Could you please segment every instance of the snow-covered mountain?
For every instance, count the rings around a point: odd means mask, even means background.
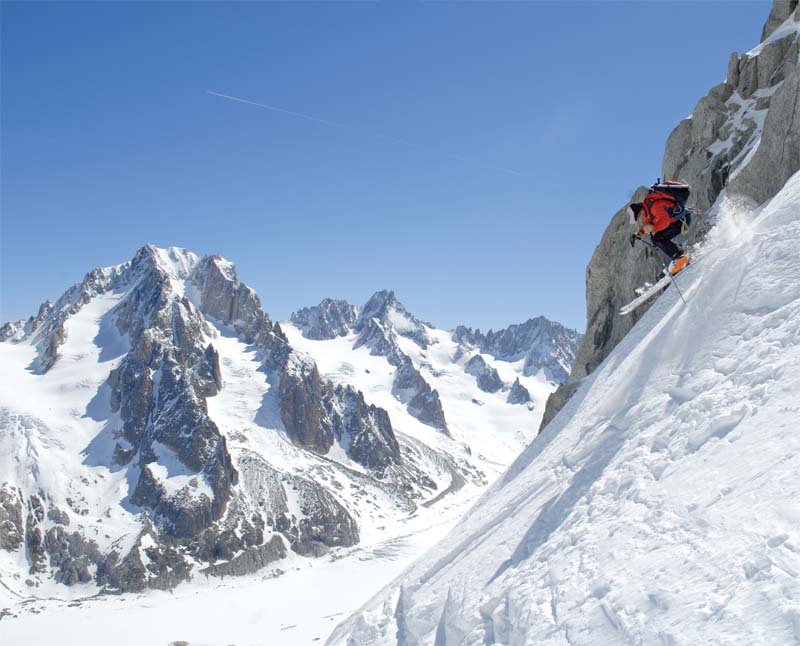
[[[494,394],[485,393],[453,357],[468,354],[445,332],[428,327],[407,313],[390,292],[379,292],[362,309],[329,302],[306,312],[305,336],[290,322],[285,331],[266,316],[254,291],[238,280],[233,264],[217,256],[200,257],[185,249],[145,246],[127,263],[93,271],[54,303],[45,303],[32,318],[0,327],[0,577],[16,594],[43,593],[55,584],[123,591],[171,587],[199,573],[218,576],[251,573],[294,554],[311,556],[396,534],[410,517],[425,517],[446,495],[455,507],[475,497],[518,453],[536,432],[545,400],[555,385],[541,375],[518,376],[513,365],[498,364],[505,379]]]
[[[692,180],[709,209],[692,239],[694,262],[676,278],[682,295],[672,288],[625,324],[617,312],[653,259],[642,252],[638,259],[609,258],[608,248],[625,237],[624,214],[615,215],[587,272],[588,329],[558,412],[536,439],[447,536],[333,633],[328,644],[544,645],[687,644],[794,644],[800,642],[800,440],[796,431],[800,405],[800,253],[795,242],[800,234],[800,9],[796,0],[775,2],[760,45],[743,56],[732,57],[727,81],[700,102],[694,115],[671,135],[665,156],[665,176]]]
[[[494,456],[491,461],[512,459],[535,434],[548,396],[563,373],[562,364],[568,367],[580,341],[579,333],[542,317],[486,335],[462,326],[453,331],[438,329],[412,315],[391,290],[376,292],[361,308],[340,300],[325,299],[319,305],[302,309],[281,325],[292,345],[312,356],[323,374],[334,382],[352,385],[389,412],[392,419],[415,418],[420,434],[433,429],[471,447],[478,457]]]

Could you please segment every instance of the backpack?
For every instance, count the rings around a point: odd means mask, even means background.
[[[691,215],[689,209],[687,209],[686,204],[689,198],[691,188],[686,182],[671,180],[660,181],[660,179],[650,187],[649,193],[662,193],[672,198],[675,204],[672,210],[672,217],[678,220],[686,221],[690,221]]]

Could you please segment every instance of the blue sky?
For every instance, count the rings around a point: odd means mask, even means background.
[[[482,2],[8,3],[2,3],[2,219],[0,231],[0,320],[28,317],[46,298],[54,298],[91,268],[125,261],[143,244],[178,245],[203,253],[218,253],[237,263],[240,278],[255,288],[272,319],[285,319],[293,310],[331,296],[361,304],[377,289],[393,288],[412,312],[444,328],[462,324],[495,328],[542,314],[583,330],[585,320],[584,271],[608,221],[638,185],[656,180],[667,135],[711,87],[724,79],[729,54],[756,46],[771,3],[763,2]],[[314,117],[316,121],[211,95],[208,90]]]

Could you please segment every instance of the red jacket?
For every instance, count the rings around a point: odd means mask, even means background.
[[[665,193],[656,191],[647,195],[642,203],[642,212],[645,224],[649,224],[653,226],[653,234],[665,229],[677,220],[671,215],[676,203],[673,197]],[[645,233],[642,228],[639,233]]]

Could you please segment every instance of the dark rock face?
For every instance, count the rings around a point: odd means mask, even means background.
[[[731,56],[726,81],[710,90],[708,95],[700,100],[691,117],[680,123],[669,137],[664,154],[663,173],[666,178],[679,178],[693,185],[694,200],[701,209],[708,209],[728,183],[736,168],[755,147],[757,151],[745,168],[730,182],[731,192],[747,196],[758,205],[775,194],[800,166],[799,138],[800,126],[795,120],[798,97],[797,79],[798,37],[795,33],[764,44],[755,55]],[[797,19],[795,0],[776,0],[764,32],[771,34],[775,31],[775,20]],[[767,110],[763,131],[757,132],[757,121],[762,118]]]
[[[131,350],[110,376],[112,412],[119,411],[123,423],[122,436],[127,444],[118,444],[115,454],[123,465],[138,453],[140,474],[130,500],[136,505],[152,509],[156,516],[164,520],[163,530],[176,536],[192,536],[221,517],[238,478],[224,439],[207,412],[204,396],[217,393],[221,380],[217,356],[211,345],[204,348],[203,337],[207,330],[203,317],[186,299],[176,300],[173,296],[170,281],[158,264],[155,250],[143,248],[134,259],[132,269],[140,279],[137,285],[117,309],[117,328],[132,339]],[[159,460],[158,452],[171,454],[201,481],[210,487],[210,497],[202,487],[188,485],[176,492],[168,492],[149,465]]]
[[[542,317],[538,317],[519,324],[515,324],[496,332],[491,330],[485,334],[464,326],[458,326],[453,333],[453,340],[466,347],[478,348],[483,353],[491,355],[500,360],[513,362],[525,358],[524,371],[526,375],[536,374],[539,370],[543,370],[547,378],[560,383],[566,380],[582,336],[575,331]]]
[[[218,256],[207,256],[200,261],[191,278],[191,283],[200,294],[200,309],[203,314],[233,328],[248,343],[264,342],[273,331],[272,324],[262,309],[260,301],[253,290],[237,279],[233,265]]]
[[[770,13],[762,31],[762,42],[768,38],[777,28],[797,10],[798,0],[774,0]]]
[[[35,370],[42,372],[58,362],[70,318],[99,296],[108,303],[97,338],[120,338],[107,346],[115,366],[86,411],[104,426],[80,459],[84,465],[123,472],[130,487],[121,502],[134,529],[122,543],[103,531],[105,515],[94,517],[90,478],[79,477],[65,500],[60,491],[25,496],[10,483],[0,483],[0,549],[25,553],[33,579],[50,576],[65,586],[92,582],[110,592],[170,588],[199,572],[219,576],[250,573],[286,556],[288,549],[308,557],[359,541],[359,528],[347,498],[340,499],[336,492],[349,484],[354,500],[367,498],[375,488],[386,493],[407,514],[437,486],[426,471],[441,455],[410,437],[399,443],[386,410],[368,404],[360,391],[325,381],[310,358],[293,350],[280,327],[269,320],[254,292],[238,280],[233,265],[216,256],[200,258],[184,250],[145,246],[128,262],[109,269],[95,269],[53,305],[45,304],[35,318],[3,327],[4,342],[29,342],[39,350]],[[409,314],[390,292],[378,292],[361,311],[340,302],[323,303],[324,316],[305,315],[312,335],[338,334],[351,327],[359,342],[398,366],[394,382],[413,416],[447,434],[447,426],[439,397],[399,347],[406,337],[419,346],[422,358],[431,342],[425,325]],[[224,394],[228,378],[235,385],[237,358],[231,354],[231,338],[264,375],[267,386],[261,406],[266,416],[265,430],[307,452],[311,472],[300,476],[274,469],[266,458],[248,449],[249,436],[226,427],[224,435],[210,415],[206,399]],[[483,474],[454,460],[452,469],[479,482]],[[363,470],[341,463],[342,452]],[[47,425],[29,422],[46,435]]]
[[[393,382],[393,394],[406,404],[411,415],[423,422],[448,435],[449,433],[438,392],[430,386],[413,364],[410,358],[404,357],[402,364],[398,367]]]
[[[288,483],[297,497],[303,517],[296,526],[286,530],[289,537],[291,549],[299,554],[318,556],[324,554],[332,547],[353,545],[358,542],[358,531],[356,523],[343,507],[331,495],[321,488],[311,485],[308,481],[293,477]]]
[[[162,540],[155,545],[144,547],[146,538],[152,543],[160,538],[147,521],[132,549],[121,561],[117,551],[112,551],[97,563],[96,582],[107,590],[123,592],[138,592],[148,589],[169,589],[191,578],[191,566],[178,546]],[[146,561],[140,557],[143,551]]]
[[[762,203],[776,194],[790,177],[800,169],[800,66],[790,63],[786,59],[781,70],[784,75],[783,83],[772,95],[760,142],[751,160],[737,176],[730,181],[729,188],[732,193],[749,197],[757,204]],[[787,49],[787,59],[793,55],[797,61],[798,40],[795,39]],[[765,56],[766,50],[759,58]]]
[[[294,443],[321,455],[327,454],[333,444],[334,438],[331,428],[322,425],[322,385],[316,365],[299,361],[292,364],[292,368],[284,371],[280,378],[280,398],[281,414],[287,434]]]
[[[331,339],[349,334],[354,328],[358,315],[357,309],[348,302],[341,300],[335,300],[326,298],[319,305],[301,309],[291,315],[291,322],[300,329],[306,338],[317,340]]]
[[[314,363],[294,357],[280,377],[280,399],[281,413],[287,433],[294,443],[320,455],[327,454],[335,442],[339,443],[350,458],[368,468],[380,470],[401,460],[399,446],[395,437],[386,411],[366,404],[362,393],[322,381]]]
[[[632,250],[627,241],[632,227],[623,208],[612,219],[586,270],[586,286],[588,319],[586,331],[577,352],[569,380],[580,379],[593,371],[628,332],[643,314],[646,308],[642,308],[627,316],[619,315],[619,308],[632,299],[636,288],[647,282],[655,282],[663,269],[658,252],[644,245],[638,245]],[[634,195],[634,202],[644,196],[646,189],[641,189]]]
[[[241,576],[255,572],[274,562],[286,557],[287,551],[283,541],[277,536],[273,536],[266,544],[248,548],[229,561],[212,565],[202,570],[201,573],[222,577],[227,576]]]
[[[32,367],[40,374],[46,373],[59,358],[58,350],[66,339],[65,323],[68,317],[76,313],[95,296],[111,289],[120,279],[121,269],[116,267],[108,269],[95,269],[86,274],[82,282],[72,287],[54,304],[47,302],[41,306],[36,316],[29,319],[24,325],[4,326],[0,337],[0,341],[12,340],[16,338],[31,337],[35,335],[38,355]]]
[[[70,519],[67,513],[55,507],[51,506],[48,510],[47,517],[48,519],[57,524],[65,526],[70,526]]]
[[[46,569],[46,561],[45,546],[43,540],[43,533],[39,525],[43,522],[45,516],[44,509],[41,499],[38,496],[34,495],[28,499],[28,511],[25,530],[25,544],[27,552],[28,561],[30,565],[29,574],[43,573]]]
[[[332,339],[354,332],[359,333],[353,348],[367,347],[372,355],[386,357],[392,366],[399,366],[403,361],[404,355],[397,344],[396,335],[411,339],[423,349],[431,342],[423,324],[408,312],[392,291],[384,290],[372,295],[363,307],[357,308],[345,301],[339,301],[327,298],[318,305],[304,308],[292,314],[292,321],[307,339]]]
[[[574,392],[570,385],[594,371],[644,314],[647,308],[643,306],[627,316],[619,315],[619,308],[631,300],[636,288],[648,282],[652,283],[657,280],[663,268],[659,258],[654,250],[641,244],[631,249],[627,241],[631,231],[625,209],[621,209],[612,219],[592,257],[586,271],[587,327],[576,354],[569,380],[566,384],[562,384],[549,396],[540,430],[556,414]],[[647,190],[641,187],[635,194],[632,201],[640,201]]]
[[[465,365],[465,372],[476,377],[478,386],[483,392],[493,393],[497,392],[503,388],[504,384],[500,378],[496,370],[488,365],[480,354],[475,354]]]
[[[56,581],[69,585],[80,583],[89,583],[93,578],[90,569],[91,565],[96,564],[101,561],[101,556],[96,544],[92,541],[85,540],[83,536],[77,532],[69,534],[60,526],[54,526],[46,532],[45,545],[50,558],[50,566],[56,569],[55,576]]]
[[[458,325],[453,332],[452,339],[457,343],[471,347],[478,347],[483,343],[485,336],[481,333],[479,329],[473,329],[463,325]]]
[[[326,415],[324,425],[330,428],[332,433],[351,459],[367,468],[379,471],[401,462],[400,447],[394,434],[388,414],[385,410],[366,403],[362,393],[349,386],[329,386],[323,403]]]
[[[0,490],[0,550],[15,551],[23,545],[25,533],[23,521],[23,505],[21,493],[4,483]]]
[[[0,327],[0,342],[12,341],[16,341],[32,334],[38,330],[41,325],[48,317],[52,311],[53,305],[51,302],[47,301],[40,306],[37,316],[31,316],[27,321],[23,320],[15,322],[8,322]]]
[[[531,394],[520,382],[518,377],[513,384],[510,390],[506,401],[511,404],[526,404],[532,401]]]
[[[735,53],[730,57],[726,82],[713,87],[698,103],[691,117],[678,124],[666,143],[662,173],[664,179],[678,179],[688,182],[693,188],[691,202],[704,211],[713,204],[724,189],[757,205],[773,196],[800,167],[800,123],[798,105],[800,98],[800,73],[797,66],[799,39],[795,32],[764,44],[752,53],[740,57]],[[596,369],[652,303],[646,304],[627,317],[618,316],[618,309],[631,299],[636,287],[654,279],[661,265],[650,249],[642,247],[632,251],[624,245],[631,231],[622,208],[612,219],[587,268],[587,329],[577,354],[568,386],[562,386],[549,398],[542,429],[578,388],[572,385]],[[770,37],[785,20],[800,20],[797,0],[775,0],[764,31],[764,38]],[[693,226],[688,239],[690,244],[703,239],[713,222],[702,219]],[[632,201],[640,201],[645,189],[639,189]],[[757,125],[762,118],[765,124],[759,133]]]
[[[576,381],[563,384],[557,388],[554,392],[550,394],[546,402],[545,409],[540,427],[539,432],[549,423],[571,398],[579,388],[581,381]]]

